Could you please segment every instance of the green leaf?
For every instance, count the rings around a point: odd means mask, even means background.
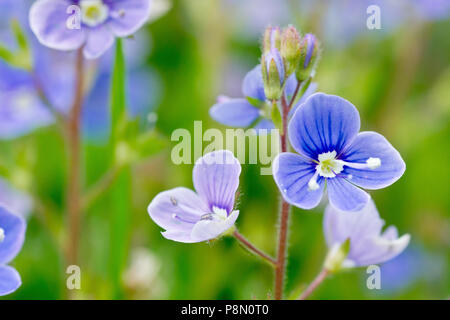
[[[113,141],[121,138],[118,136],[121,122],[126,122],[126,95],[125,91],[126,85],[126,69],[122,40],[118,39],[116,43],[115,56],[112,78],[110,100],[111,98],[111,109],[112,129],[112,133],[111,137]]]
[[[157,154],[167,146],[167,140],[163,137],[159,135],[156,131],[148,131],[138,136],[135,143],[134,148],[138,154],[140,159],[146,158],[153,155]]]

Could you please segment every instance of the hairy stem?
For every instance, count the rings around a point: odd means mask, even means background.
[[[250,252],[258,256],[267,262],[272,266],[276,266],[276,260],[269,255],[265,253],[261,250],[256,247],[241,234],[236,230],[233,232],[233,236],[240,242],[240,244]]]
[[[325,269],[323,269],[317,276],[313,281],[307,288],[299,297],[298,300],[303,300],[307,299],[320,284],[324,281],[329,274],[329,271]]]
[[[274,296],[276,300],[281,300],[283,297],[285,275],[286,267],[287,243],[289,224],[290,205],[282,198],[281,208],[279,216],[279,226],[278,243],[276,263],[275,274],[275,292]],[[288,141],[287,132],[288,117],[289,111],[293,104],[299,91],[301,84],[299,81],[289,104],[288,106],[284,93],[281,100],[282,110],[282,122],[283,128],[281,138],[281,152],[287,152],[288,148],[287,145]]]
[[[83,99],[83,80],[84,74],[83,70],[84,66],[82,49],[78,49],[75,66],[76,72],[75,91],[74,100],[67,124],[69,164],[68,183],[67,189],[66,204],[68,215],[68,223],[67,227],[68,231],[67,248],[67,263],[72,264],[76,264],[78,257],[81,217],[81,137],[80,122]]]

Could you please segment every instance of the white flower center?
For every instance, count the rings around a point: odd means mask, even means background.
[[[329,152],[323,153],[318,156],[318,163],[316,167],[316,171],[312,178],[309,180],[308,185],[309,190],[315,190],[319,189],[319,185],[317,182],[318,177],[321,176],[325,178],[333,178],[343,171],[345,166],[356,169],[375,169],[381,166],[381,159],[371,157],[366,160],[366,163],[353,163],[344,161],[336,158],[336,151]],[[351,180],[351,175],[348,175],[347,178]]]
[[[0,228],[0,243],[3,242],[3,241],[5,237],[4,229]]]
[[[82,22],[87,25],[91,27],[95,27],[102,23],[107,19],[109,14],[109,10],[108,6],[104,4],[102,0],[80,0],[80,6],[82,13]]]

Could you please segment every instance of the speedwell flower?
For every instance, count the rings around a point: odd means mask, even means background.
[[[15,291],[21,284],[21,278],[17,271],[13,268],[7,265],[18,253],[23,245],[25,233],[25,223],[23,219],[18,216],[11,213],[3,207],[0,207],[0,296],[6,295]]]
[[[342,267],[357,267],[383,263],[393,258],[402,252],[408,246],[410,239],[409,233],[398,238],[398,232],[395,226],[390,226],[382,232],[384,222],[380,217],[373,201],[371,199],[366,206],[360,211],[356,212],[343,212],[329,205],[325,211],[323,227],[327,245],[331,253],[337,249],[345,242],[349,239],[350,243],[350,247],[346,259],[342,262]]]
[[[245,75],[242,85],[242,92],[246,98],[230,98],[223,96],[219,98],[217,103],[210,109],[210,116],[218,122],[231,127],[248,127],[254,125],[255,130],[270,130],[275,128],[271,118],[271,102],[267,100],[264,90],[264,85],[262,76],[261,65],[258,65]],[[295,75],[291,75],[288,79],[285,85],[285,93],[288,99],[292,96],[295,90],[297,83]],[[294,110],[310,95],[315,92],[317,87],[315,83],[311,83],[297,104],[291,109]]]
[[[88,59],[94,59],[100,56],[113,45],[115,37],[127,37],[136,32],[150,18],[151,0],[37,0],[31,8],[29,18],[31,28],[41,43],[53,49],[68,51],[83,47],[84,56]],[[69,25],[70,19],[79,19],[79,25]],[[68,9],[75,5],[80,9],[73,12]]]
[[[338,209],[346,211],[354,211],[361,210],[369,200],[369,195],[358,187],[369,189],[379,189],[389,186],[401,177],[405,170],[405,164],[400,155],[382,135],[374,132],[359,132],[360,126],[360,118],[357,109],[348,101],[337,96],[316,93],[309,97],[304,104],[297,109],[290,122],[288,128],[289,138],[292,146],[299,154],[286,152],[278,155],[275,159],[273,165],[274,178],[285,200],[295,206],[305,209],[310,209],[318,205],[326,185],[330,203]]]
[[[197,160],[193,170],[193,181],[196,192],[186,188],[180,187],[159,193],[152,201],[148,208],[149,215],[158,225],[167,231],[161,233],[165,238],[179,242],[190,243],[206,241],[216,238],[233,227],[240,211],[234,209],[235,194],[239,184],[239,178],[241,167],[239,162],[230,151],[220,150],[209,153]]]

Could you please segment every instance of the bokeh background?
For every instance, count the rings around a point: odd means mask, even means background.
[[[139,117],[139,130],[152,136],[151,148],[133,162],[126,174],[115,180],[114,186],[96,200],[83,214],[79,265],[82,273],[82,289],[75,293],[76,298],[101,299],[266,299],[272,291],[273,273],[268,266],[246,252],[230,237],[208,244],[183,244],[165,240],[160,233],[161,229],[149,218],[146,208],[156,193],[178,186],[192,187],[192,165],[174,165],[170,157],[171,148],[177,143],[169,140],[172,132],[179,127],[193,131],[193,122],[201,119],[204,128],[223,128],[207,115],[218,95],[241,96],[240,88],[243,77],[259,60],[261,35],[267,25],[294,25],[302,31],[315,33],[321,41],[323,51],[315,80],[321,92],[343,96],[357,106],[362,118],[362,130],[374,130],[383,134],[401,153],[407,165],[406,174],[394,185],[372,193],[382,218],[398,227],[400,234],[410,233],[413,239],[404,253],[382,266],[381,290],[367,290],[365,269],[357,269],[330,277],[311,297],[319,299],[445,299],[449,297],[450,193],[449,187],[450,169],[450,36],[450,2],[443,0],[366,1],[234,0],[155,0],[154,15],[148,25],[133,38],[124,40],[127,60],[128,104],[130,115]],[[67,165],[64,138],[56,124],[35,122],[31,119],[24,128],[14,128],[14,123],[0,119],[0,203],[27,217],[28,227],[24,247],[12,264],[22,275],[23,285],[19,290],[3,299],[62,299],[67,298],[65,264],[61,245],[66,234],[66,218],[64,204]],[[110,51],[92,66],[92,87],[84,106],[83,125],[84,190],[88,190],[108,170],[109,156],[107,149],[109,92],[113,55]],[[241,180],[240,216],[236,224],[241,232],[263,249],[274,255],[277,226],[278,192],[271,176],[261,176],[259,165],[244,165]],[[323,205],[311,211],[293,210],[290,231],[287,293],[297,292],[314,278],[321,266],[327,252],[322,231]],[[65,81],[71,83],[71,69],[73,56],[43,48],[29,31],[26,16],[31,0],[0,0],[0,43],[12,47],[10,20],[15,17],[27,33],[35,56],[53,57],[39,64],[49,84],[54,78],[54,91]],[[27,110],[36,100],[33,91],[27,86],[23,72],[0,61],[0,118],[9,104]],[[368,30],[366,9],[372,3],[381,7],[381,30]],[[117,206],[125,209],[128,215],[119,220],[111,214]]]

